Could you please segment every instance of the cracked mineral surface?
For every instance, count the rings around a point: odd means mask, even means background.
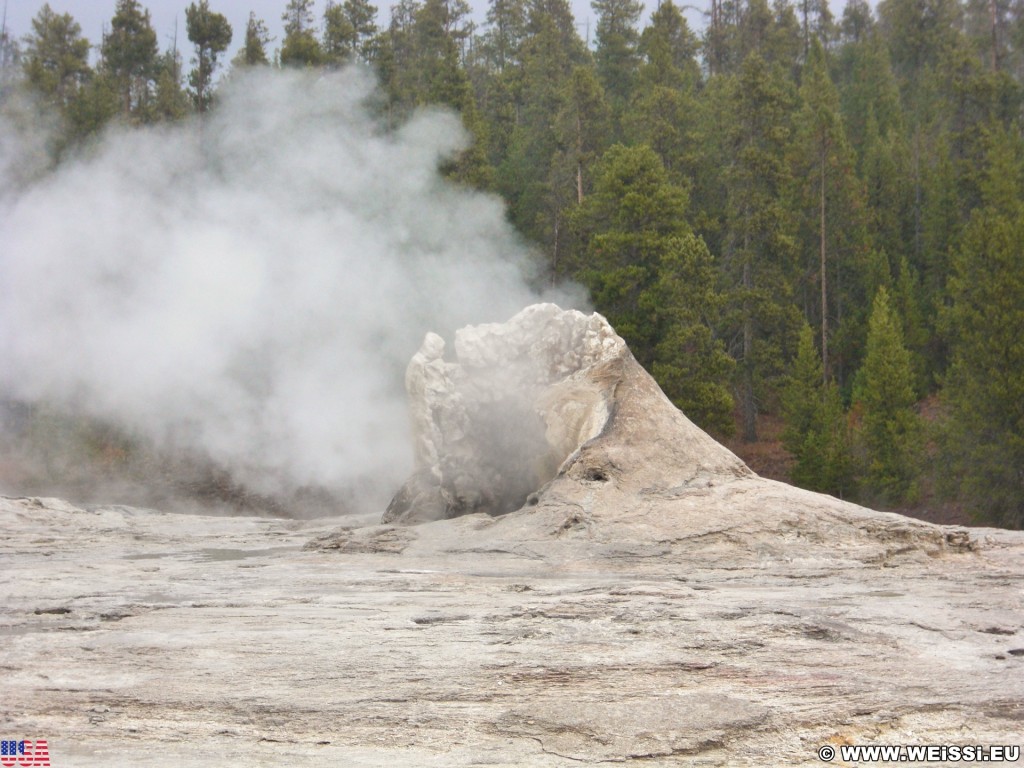
[[[516,406],[536,416],[545,460],[522,504],[504,514],[494,506],[452,508],[451,489],[486,485],[471,477],[447,485],[445,448],[472,433],[472,404],[416,448],[423,483],[405,496],[405,523],[444,514],[421,524],[380,523],[380,513],[318,520],[191,516],[117,506],[82,507],[52,498],[0,498],[2,614],[3,738],[48,739],[52,766],[125,765],[557,766],[642,761],[642,765],[821,765],[816,750],[825,744],[1022,744],[1024,714],[1024,533],[936,526],[762,480],[675,410],[625,349],[611,337],[603,353],[540,378],[526,366],[529,387]],[[564,319],[604,333],[594,315],[568,318],[544,308],[527,320],[550,336]],[[421,411],[417,435],[431,434],[453,388],[441,379],[432,408]],[[423,364],[465,365],[461,350],[451,362],[427,349]],[[499,326],[474,332],[474,338],[511,332]],[[542,346],[528,354],[554,370]],[[415,494],[434,507],[418,518]],[[584,403],[569,419],[569,402]]]

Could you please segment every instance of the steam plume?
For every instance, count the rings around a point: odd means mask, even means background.
[[[339,488],[370,477],[397,485],[411,467],[401,372],[428,328],[446,332],[461,324],[505,319],[536,297],[528,286],[530,257],[505,221],[499,200],[455,187],[438,175],[437,164],[463,145],[458,119],[440,112],[421,113],[396,133],[384,132],[365,106],[374,91],[368,76],[352,69],[330,78],[296,73],[255,74],[227,86],[221,105],[200,124],[113,132],[97,149],[16,194],[4,196],[0,216],[0,393],[26,400],[45,400],[108,419],[162,444],[201,450],[249,483],[312,483]]]

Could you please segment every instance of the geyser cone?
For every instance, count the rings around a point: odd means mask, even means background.
[[[795,560],[831,570],[974,550],[976,543],[965,530],[931,525],[891,513],[879,512],[759,477],[676,409],[602,317],[561,310],[548,304],[529,307],[504,324],[469,327],[457,332],[454,361],[445,361],[443,340],[431,334],[410,365],[407,380],[416,438],[417,471],[392,501],[383,523],[436,523],[401,529],[388,526],[340,532],[313,543],[310,547],[354,551],[482,553],[561,563],[591,561],[628,563],[652,558],[668,569],[714,563],[714,567],[789,567]]]
[[[562,310],[553,304],[538,304],[525,309],[506,323],[472,326],[456,332],[454,362],[444,360],[444,340],[430,333],[408,367],[406,381],[415,438],[416,472],[392,500],[383,522],[421,522],[483,512],[496,516],[538,502],[543,489],[560,476],[587,482],[612,483],[635,490],[647,486],[676,487],[753,474],[737,457],[705,434],[675,408],[602,316]]]

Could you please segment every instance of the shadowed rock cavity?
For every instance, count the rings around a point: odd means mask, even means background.
[[[415,472],[394,497],[383,518],[383,523],[417,523],[481,512],[498,516],[537,501],[547,483],[566,473],[584,482],[607,483],[624,472],[641,477],[654,452],[663,471],[667,466],[682,484],[709,470],[735,476],[750,473],[738,458],[714,442],[675,409],[630,353],[626,345],[601,315],[562,310],[551,303],[529,306],[506,323],[472,326],[456,331],[454,361],[445,360],[445,341],[430,332],[408,366],[406,377],[415,444]],[[614,441],[600,441],[618,418]],[[673,443],[667,451],[659,435]]]

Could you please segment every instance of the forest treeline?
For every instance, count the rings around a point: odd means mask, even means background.
[[[443,169],[452,180],[502,195],[512,224],[542,253],[549,280],[577,279],[674,402],[711,433],[756,441],[760,413],[782,416],[796,484],[878,505],[899,506],[937,491],[962,501],[978,519],[1015,528],[1024,524],[1024,141],[1024,0],[881,0],[874,12],[864,0],[849,0],[839,19],[824,0],[710,0],[704,32],[696,34],[671,0],[645,19],[636,0],[593,0],[593,39],[584,39],[566,0],[490,0],[485,24],[474,25],[465,0],[400,0],[383,28],[369,0],[289,1],[283,9],[284,38],[272,42],[264,22],[251,14],[245,30],[236,30],[204,0],[185,9],[187,45],[160,51],[148,12],[137,0],[119,0],[99,44],[84,39],[76,20],[44,6],[20,39],[5,29],[1,47],[4,94],[29,89],[62,117],[53,157],[84,150],[106,124],[176,121],[211,108],[219,78],[245,67],[339,67],[355,61],[374,69],[381,83],[380,119],[395,128],[422,105],[443,104],[459,113],[473,144]],[[225,60],[232,39],[242,43],[235,57]]]

